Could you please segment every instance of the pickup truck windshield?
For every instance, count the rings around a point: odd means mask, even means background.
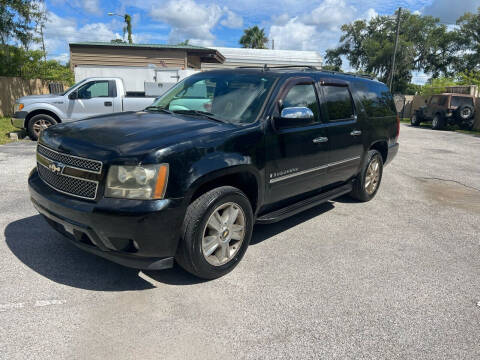
[[[276,78],[267,75],[232,73],[201,73],[187,78],[180,82],[148,108],[157,108],[200,117],[202,112],[222,121],[237,124],[254,122]]]
[[[70,87],[62,93],[59,95],[63,96],[72,89],[76,87],[86,81],[88,79],[83,79],[72,86]]]

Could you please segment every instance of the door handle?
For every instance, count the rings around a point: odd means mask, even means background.
[[[314,144],[315,143],[323,143],[328,141],[328,138],[326,137],[319,137],[317,138],[316,138],[312,140]]]
[[[358,130],[354,130],[349,134],[352,136],[358,136],[362,134],[362,131]]]
[[[111,106],[112,106],[112,102],[110,101],[105,101],[104,104],[104,106],[108,106],[106,107]]]

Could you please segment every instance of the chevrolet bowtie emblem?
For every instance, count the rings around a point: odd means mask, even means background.
[[[57,174],[61,174],[63,169],[65,165],[61,163],[57,163],[54,162],[50,163],[48,167],[53,173]]]

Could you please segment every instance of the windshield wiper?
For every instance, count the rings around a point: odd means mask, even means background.
[[[149,106],[145,108],[145,110],[152,111],[164,112],[170,114],[172,114],[172,112],[163,107],[153,106]]]
[[[226,122],[213,116],[214,114],[209,112],[197,110],[173,110],[174,114],[175,113],[190,115],[197,115],[202,116],[215,121],[223,123],[227,123]]]

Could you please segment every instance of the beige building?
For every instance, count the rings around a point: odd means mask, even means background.
[[[221,63],[225,60],[222,54],[218,50],[202,47],[190,45],[137,44],[112,43],[90,42],[84,42],[82,43],[70,43],[70,62],[72,69],[79,65],[94,66],[130,66],[145,67],[153,65],[160,68],[200,69],[203,63]]]

